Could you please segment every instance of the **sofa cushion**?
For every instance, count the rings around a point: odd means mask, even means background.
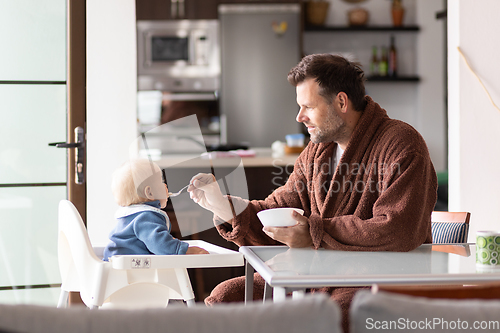
[[[454,299],[435,299],[403,295],[384,292],[373,293],[367,290],[362,290],[356,294],[351,305],[350,312],[351,333],[382,331],[399,332],[453,332],[457,331],[464,332],[470,331],[493,332],[500,332],[500,300]]]
[[[233,333],[238,332],[267,333],[285,332],[290,333],[317,332],[341,332],[341,320],[339,306],[325,295],[307,295],[299,300],[288,300],[278,303],[269,302],[265,304],[255,302],[246,306],[241,303],[230,303],[207,307],[201,304],[189,308],[182,306],[176,305],[161,309],[135,310],[90,310],[85,307],[61,309],[43,306],[29,305],[0,305],[0,329],[7,332],[40,333],[100,333],[157,333],[161,332],[206,333]]]

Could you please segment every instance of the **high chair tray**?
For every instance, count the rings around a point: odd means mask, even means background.
[[[160,269],[183,268],[199,268],[224,267],[243,266],[245,262],[241,253],[225,248],[200,240],[188,240],[189,246],[197,246],[207,250],[210,254],[182,255],[116,255],[108,258],[114,269]]]

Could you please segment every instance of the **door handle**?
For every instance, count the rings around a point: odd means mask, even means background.
[[[85,150],[84,129],[81,127],[75,127],[75,137],[76,141],[75,143],[59,142],[49,143],[48,146],[53,146],[57,148],[66,148],[68,149],[75,148],[75,184],[83,184],[85,181],[84,165],[85,155]]]
[[[83,147],[83,144],[81,143],[72,143],[60,142],[54,142],[56,143],[51,143],[47,144],[50,146],[54,146],[57,148],[78,148]]]

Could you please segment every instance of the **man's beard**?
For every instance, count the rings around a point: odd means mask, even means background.
[[[343,119],[335,112],[332,107],[330,114],[330,119],[321,127],[323,128],[316,127],[316,134],[312,135],[310,139],[314,143],[320,143],[331,142],[333,141],[338,142],[344,140],[348,136],[347,131],[347,126]]]

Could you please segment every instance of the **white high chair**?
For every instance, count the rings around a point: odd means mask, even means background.
[[[72,203],[66,200],[62,200],[59,205],[59,213],[58,258],[62,284],[58,307],[66,307],[70,290],[79,292],[84,303],[90,308],[108,307],[127,308],[165,307],[170,299],[182,299],[190,306],[194,305],[194,295],[189,277],[185,266],[164,265],[166,258],[163,258],[163,264],[158,265],[151,259],[155,256],[145,255],[116,256],[111,258],[109,262],[103,261],[97,257],[91,245],[88,234],[80,215]],[[179,256],[158,256],[162,257],[172,257],[175,262],[179,262]],[[115,257],[119,263],[112,263]]]

